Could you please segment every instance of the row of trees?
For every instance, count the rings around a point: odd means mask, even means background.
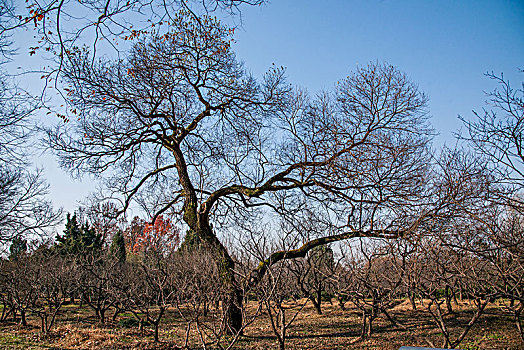
[[[514,230],[521,229],[522,222],[515,222],[515,216],[511,215],[496,236],[478,238],[479,226],[458,226],[463,242],[456,241],[457,234],[443,235],[437,232],[422,234],[412,240],[361,239],[348,245],[316,247],[302,258],[281,261],[270,268],[257,286],[244,293],[244,299],[239,306],[243,314],[242,328],[231,337],[227,336],[227,314],[220,306],[227,298],[228,291],[221,283],[222,273],[220,265],[208,251],[161,249],[153,239],[142,245],[140,250],[135,250],[129,230],[115,232],[111,244],[100,245],[101,237],[86,225],[78,225],[75,216],[69,217],[64,234],[55,244],[43,244],[33,252],[13,251],[9,259],[1,260],[0,291],[3,306],[1,321],[16,320],[26,326],[28,314],[40,318],[42,332],[48,333],[65,312],[62,307],[75,302],[90,308],[99,322],[106,323],[110,312],[112,321],[130,322],[122,313],[132,313],[140,330],[147,325],[153,328],[156,342],[160,339],[159,330],[167,315],[179,319],[186,327],[186,338],[181,341],[187,347],[191,332],[198,333],[203,346],[213,345],[231,347],[248,326],[265,311],[281,348],[285,348],[287,331],[307,302],[312,302],[318,313],[322,313],[322,303],[335,301],[343,311],[349,304],[362,312],[360,339],[372,336],[376,318],[385,318],[398,329],[409,330],[414,326],[390,311],[404,300],[410,300],[413,309],[423,308],[440,330],[443,347],[457,347],[482,316],[488,303],[494,303],[513,320],[524,341],[522,325],[524,270],[522,255],[515,254]],[[253,268],[253,256],[237,256],[237,274],[249,273]],[[473,306],[473,312],[464,314],[460,305],[465,302]],[[262,251],[266,248],[258,239],[250,244]],[[461,332],[451,331],[458,323],[461,328]]]
[[[118,228],[113,232],[104,234],[97,232],[96,225],[79,224],[76,214],[72,216],[68,214],[64,234],[57,237],[56,242],[45,242],[29,252],[27,244],[24,240],[17,239],[11,244],[9,259],[2,259],[2,287],[0,292],[3,304],[2,321],[10,315],[15,319],[20,315],[20,324],[27,326],[26,315],[29,310],[41,317],[41,328],[44,333],[49,332],[62,306],[67,303],[74,303],[77,298],[92,308],[100,322],[104,323],[106,310],[115,307],[115,317],[121,312],[126,300],[119,293],[126,293],[132,290],[129,286],[137,287],[136,294],[128,295],[136,303],[140,302],[148,308],[155,306],[151,302],[153,296],[147,295],[148,288],[153,288],[147,283],[160,283],[153,271],[163,271],[165,280],[167,273],[161,266],[159,259],[174,253],[172,246],[178,246],[179,240],[178,233],[169,222],[160,216],[153,226],[136,218],[124,232]],[[126,258],[129,254],[133,262],[126,265]],[[111,245],[103,240],[111,235]],[[138,308],[126,308],[134,313]],[[139,274],[131,276],[130,270]],[[163,284],[156,287],[163,288]]]

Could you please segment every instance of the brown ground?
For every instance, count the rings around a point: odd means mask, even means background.
[[[177,317],[175,312],[170,312],[162,324],[160,332],[161,343],[154,344],[152,331],[148,326],[141,332],[135,327],[127,328],[116,322],[110,322],[105,325],[99,325],[88,309],[80,309],[76,306],[66,306],[49,336],[39,332],[39,318],[29,317],[29,327],[24,328],[12,322],[0,322],[0,349],[175,349],[184,343],[185,323]],[[427,313],[421,310],[413,311],[406,301],[398,305],[392,313],[397,319],[409,327],[408,332],[398,329],[385,319],[380,318],[375,321],[375,332],[370,339],[356,341],[360,331],[360,315],[354,307],[342,312],[337,306],[325,302],[323,315],[317,315],[309,302],[301,312],[289,330],[286,349],[398,349],[401,345],[426,346],[431,343],[440,346],[442,342],[439,331]],[[483,349],[524,349],[524,344],[520,339],[510,316],[502,313],[496,305],[489,305],[484,314],[459,347],[464,350]],[[271,349],[279,348],[266,314],[262,314],[245,330],[245,334],[235,345],[235,349]],[[455,336],[460,332],[460,326],[467,323],[470,310],[468,303],[462,303],[459,309],[459,322],[453,329]],[[193,348],[199,348],[197,331],[192,331],[190,339]],[[116,321],[132,317],[128,314],[124,314]],[[253,312],[255,305],[248,305]]]

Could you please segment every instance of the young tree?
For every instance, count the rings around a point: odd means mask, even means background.
[[[483,314],[488,303],[498,297],[498,292],[490,288],[488,269],[490,262],[479,259],[463,251],[450,249],[436,236],[423,242],[418,248],[414,257],[421,271],[414,285],[418,294],[428,301],[422,304],[431,316],[434,323],[439,328],[444,348],[457,348],[472,328]],[[471,300],[476,310],[467,316],[467,323],[463,321],[453,314],[446,315],[444,305],[447,301],[446,294],[450,279],[456,280],[459,287],[467,298]],[[452,330],[451,324],[458,328],[458,332]]]
[[[309,298],[303,301],[292,300],[296,294],[294,280],[296,277],[290,265],[295,261],[284,261],[273,266],[267,274],[256,290],[259,294],[259,298],[263,303],[268,314],[271,327],[273,333],[276,337],[280,350],[284,350],[287,336],[287,332],[302,310],[305,306]]]
[[[96,317],[100,323],[104,324],[106,320],[106,312],[112,307],[117,306],[120,301],[115,299],[115,285],[119,285],[122,270],[122,266],[116,259],[112,259],[108,256],[107,251],[102,252],[89,252],[81,257],[77,258],[79,276],[77,276],[77,287],[82,296],[82,300],[95,312]]]
[[[327,245],[316,247],[310,250],[306,257],[301,259],[296,259],[287,267],[295,278],[295,283],[298,288],[313,304],[317,313],[322,315],[322,299],[329,281],[333,274],[335,264],[332,249]]]
[[[224,295],[227,291],[221,283],[221,269],[220,265],[209,251],[200,251],[197,255],[195,250],[182,250],[170,256],[167,260],[171,282],[176,291],[173,295],[172,302],[180,318],[186,321],[186,335],[183,348],[191,347],[189,343],[191,333],[196,334],[201,348],[214,347],[222,349],[233,349],[236,342],[240,339],[241,331],[236,332],[233,336],[228,336],[227,331],[226,316],[220,309],[220,301],[224,299]],[[258,307],[249,310],[245,307],[242,308],[244,319],[243,329],[250,324],[260,315],[261,307],[260,302]]]
[[[36,283],[36,291],[35,298],[29,309],[40,317],[42,333],[49,333],[55,323],[57,317],[68,296],[75,288],[73,276],[76,272],[75,265],[70,257],[64,257],[50,250],[45,245],[44,249],[39,249],[32,255],[30,263],[34,265],[39,271],[39,277]]]
[[[18,313],[20,316],[20,324],[25,327],[28,325],[27,320],[27,315],[38,296],[38,282],[40,278],[41,270],[38,265],[33,263],[30,255],[24,255],[15,260],[9,261],[1,267],[4,268],[0,271],[4,284],[2,292],[6,295],[9,306],[12,311],[13,319],[15,321]]]
[[[171,283],[172,279],[170,275],[173,271],[169,271],[168,262],[160,255],[152,253],[137,264],[132,263],[131,268],[128,272],[130,279],[131,285],[128,286],[130,299],[128,301],[129,309],[140,322],[140,328],[146,322],[154,326],[154,338],[155,342],[160,342],[159,332],[160,324],[166,313],[167,309],[178,290],[178,286]]]
[[[524,342],[524,334],[520,319],[524,306],[522,296],[524,295],[521,283],[523,270],[524,242],[521,223],[523,219],[524,205],[521,192],[524,185],[524,156],[522,143],[524,112],[524,82],[514,86],[502,74],[497,75],[492,72],[485,75],[498,84],[492,92],[487,94],[488,100],[487,106],[480,112],[474,112],[475,118],[471,120],[461,117],[468,133],[459,136],[468,142],[489,167],[490,181],[499,185],[496,191],[482,194],[489,199],[489,205],[474,210],[469,218],[468,227],[476,227],[475,231],[465,230],[467,239],[457,244],[462,248],[476,253],[480,258],[490,262],[497,273],[489,281],[494,282],[491,286],[512,301],[507,309],[513,316],[517,327]]]

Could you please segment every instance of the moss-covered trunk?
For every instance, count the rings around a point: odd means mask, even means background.
[[[190,205],[186,210],[184,217],[187,223],[191,223],[189,232],[187,233],[183,243],[180,249],[204,249],[212,254],[216,262],[219,269],[220,277],[224,294],[222,298],[222,310],[224,319],[223,326],[223,330],[230,334],[235,334],[241,331],[243,319],[242,307],[243,299],[243,291],[235,277],[234,270],[235,264],[227,250],[215,235],[209,223],[207,216],[199,213],[195,213]]]
[[[223,329],[226,333],[235,334],[241,331],[243,319],[242,307],[243,301],[243,291],[235,277],[234,270],[234,262],[225,248],[210,230],[200,230],[196,232],[192,230],[188,233],[182,245],[181,249],[196,249],[194,250],[204,249],[212,254],[219,269],[220,277],[222,285],[223,294],[222,299]]]
[[[205,249],[211,252],[212,256],[215,258],[219,268],[223,287],[225,292],[222,301],[224,320],[224,329],[229,333],[236,333],[241,330],[242,320],[242,290],[239,286],[235,278],[234,271],[234,262],[226,249],[216,236],[211,227],[209,220],[210,211],[214,201],[210,200],[200,204],[188,172],[188,168],[184,158],[184,155],[180,148],[180,144],[176,142],[171,145],[173,154],[176,160],[176,166],[179,177],[179,182],[183,190],[184,199],[183,212],[183,219],[190,228],[180,249]]]

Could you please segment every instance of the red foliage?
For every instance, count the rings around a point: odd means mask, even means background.
[[[155,220],[154,224],[149,223],[145,223],[143,229],[135,238],[133,243],[132,250],[135,253],[154,251],[163,254],[168,254],[176,249],[180,242],[180,232],[179,228],[173,225],[170,219],[160,216]]]

